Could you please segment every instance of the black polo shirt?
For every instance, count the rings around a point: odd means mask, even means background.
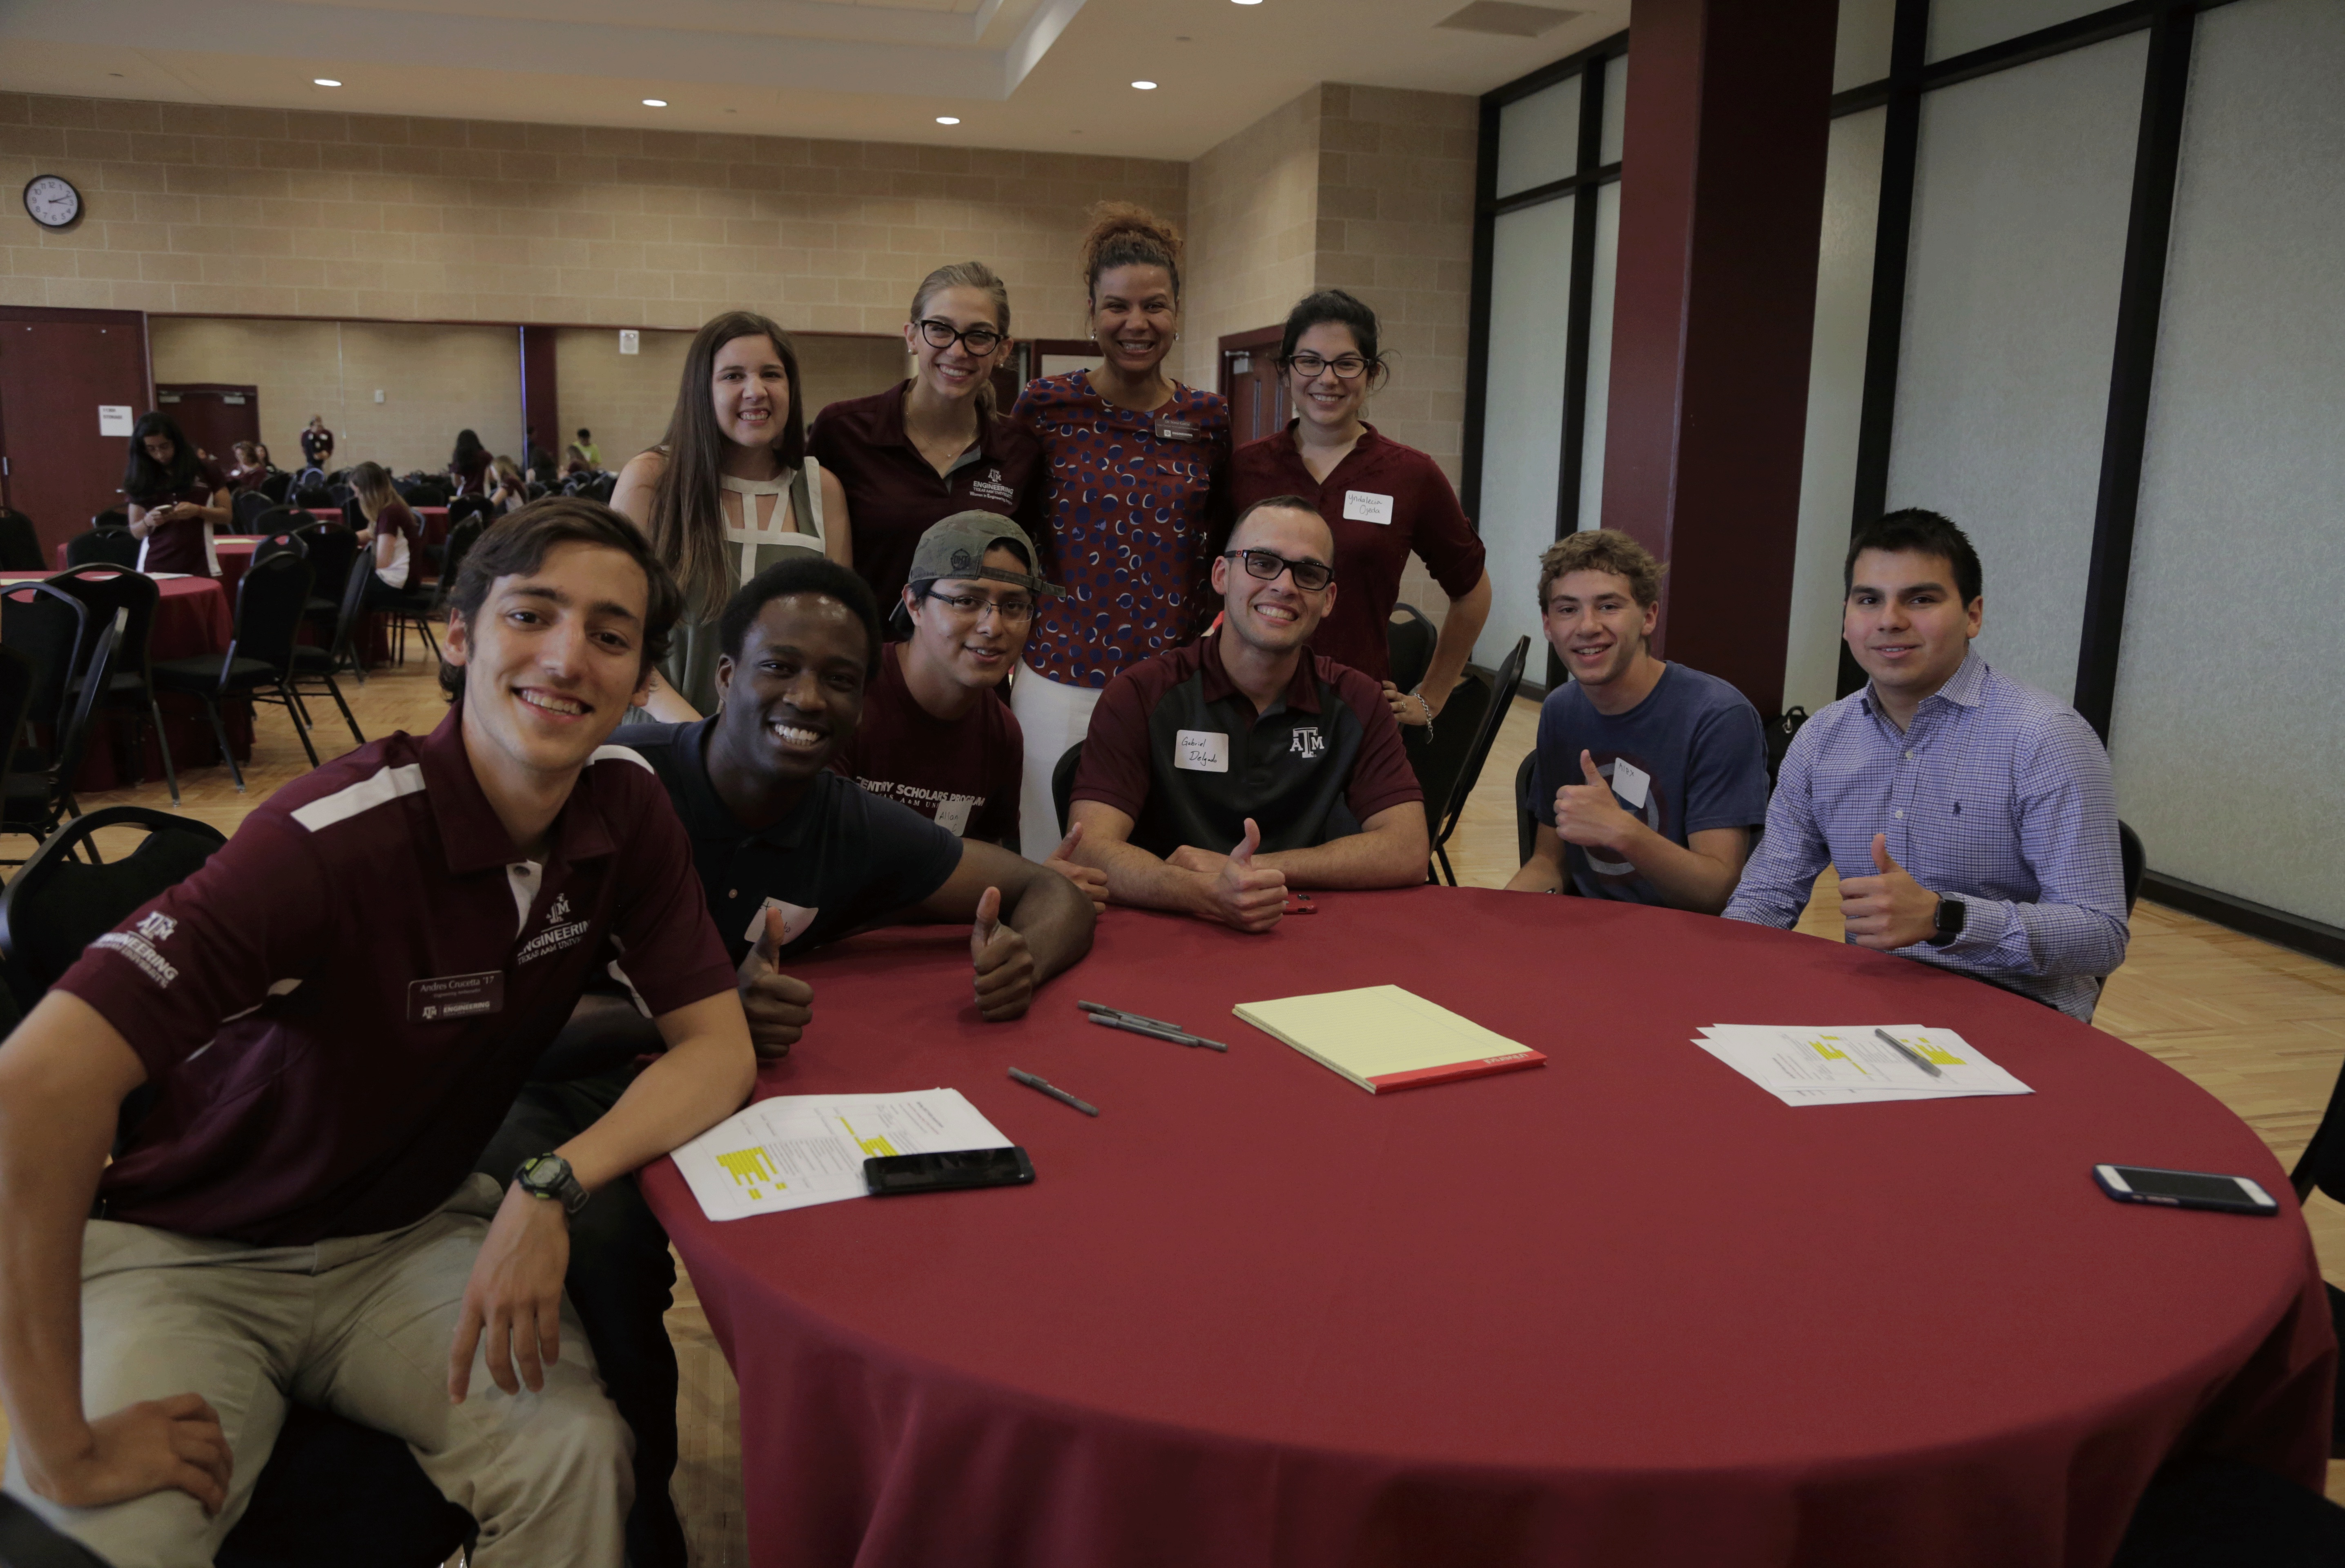
[[[1048,518],[1047,475],[1041,445],[1024,426],[1005,417],[980,420],[978,440],[940,476],[911,443],[904,430],[903,406],[909,381],[876,394],[825,406],[808,436],[808,451],[839,481],[848,504],[855,569],[875,591],[884,617],[906,586],[919,540],[930,525],[960,511],[984,511],[1013,518],[1040,546]]]
[[[755,832],[742,825],[717,794],[706,771],[704,748],[714,716],[693,723],[624,725],[612,739],[646,761],[665,785],[687,836],[716,930],[736,966],[763,928],[766,906],[781,907],[787,935],[781,955],[800,954],[928,898],[949,878],[962,856],[961,838],[901,804],[871,795],[846,778],[827,770],[816,775],[799,804],[776,824]]]
[[[1245,818],[1255,818],[1265,851],[1307,847],[1360,832],[1366,820],[1395,805],[1422,801],[1422,792],[1379,684],[1360,672],[1304,651],[1282,700],[1260,714],[1231,681],[1220,660],[1220,631],[1198,642],[1134,664],[1110,682],[1093,713],[1071,799],[1101,801],[1135,819],[1129,842],[1162,857],[1184,845],[1224,852],[1242,840]]]

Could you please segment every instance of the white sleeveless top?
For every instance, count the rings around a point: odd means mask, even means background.
[[[789,494],[797,474],[787,471],[773,481],[760,481],[719,475],[726,542],[735,551],[738,582],[746,582],[759,571],[760,547],[804,547],[821,553],[826,546],[819,464],[809,456],[805,462],[811,531],[800,530],[794,516]]]

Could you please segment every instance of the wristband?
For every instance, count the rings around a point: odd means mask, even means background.
[[[1423,695],[1421,683],[1419,686],[1412,689],[1408,694],[1417,700],[1425,718],[1426,743],[1429,745],[1434,738],[1434,720],[1429,703]]]

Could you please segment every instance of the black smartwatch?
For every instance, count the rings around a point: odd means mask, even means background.
[[[574,1176],[567,1160],[554,1153],[543,1153],[523,1162],[514,1178],[523,1189],[538,1199],[559,1201],[567,1214],[575,1215],[587,1204],[590,1195]]]
[[[1960,900],[1950,896],[1941,895],[1934,916],[1933,934],[1924,939],[1926,945],[1942,948],[1951,944],[1960,936],[1964,927],[1967,906]]]

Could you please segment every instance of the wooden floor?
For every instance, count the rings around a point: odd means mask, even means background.
[[[2220,1098],[2263,1138],[2285,1168],[2311,1133],[2345,1055],[2345,971],[2146,901],[2136,909],[2127,963],[2111,980],[2096,1021],[2099,1027],[2166,1061]],[[680,1264],[677,1300],[667,1320],[683,1366],[679,1417],[682,1458],[674,1490],[698,1565],[746,1563],[735,1383]],[[1517,831],[1509,792],[1516,765],[1534,744],[1537,707],[1523,698],[1508,716],[1449,851],[1462,885],[1500,886],[1517,868]],[[232,833],[247,810],[308,765],[284,714],[271,709],[262,713],[246,794],[237,794],[224,767],[183,775],[184,812]],[[420,651],[404,669],[381,673],[350,694],[353,711],[369,736],[401,728],[420,733],[437,723],[445,709]],[[2326,1277],[2345,1288],[2345,1209],[2315,1196],[2307,1215]],[[1839,939],[1836,879],[1826,871],[1799,926],[1803,933]],[[85,811],[119,802],[168,807],[159,784],[82,800]],[[353,744],[337,715],[314,732],[322,756],[336,756]],[[2345,1462],[2330,1466],[2330,1494],[2345,1502]]]

